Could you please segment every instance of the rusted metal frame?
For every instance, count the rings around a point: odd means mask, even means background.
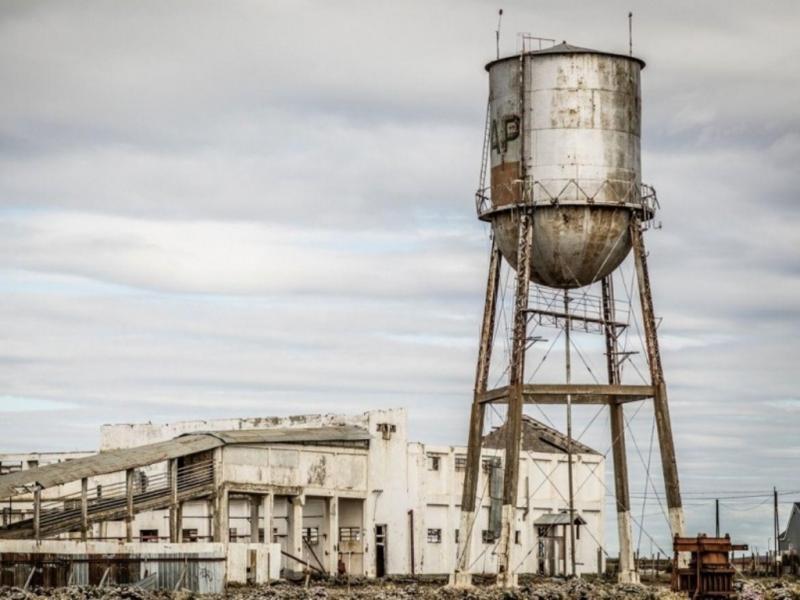
[[[512,553],[514,545],[514,531],[519,473],[520,444],[522,424],[525,353],[527,342],[527,317],[526,312],[529,296],[533,237],[532,209],[520,212],[519,223],[519,239],[517,251],[517,270],[514,321],[511,360],[509,372],[509,401],[507,413],[503,491],[502,523],[498,557],[498,583],[505,587],[515,586],[516,581],[512,569]]]
[[[618,328],[622,329],[627,327],[627,323],[620,322],[616,321],[585,316],[577,314],[568,314],[560,312],[534,308],[531,308],[526,310],[531,316],[537,314],[552,317],[558,319],[565,319],[569,318],[570,321],[576,321],[590,323],[607,327]]]
[[[319,566],[320,570],[320,573],[325,573],[325,568],[318,556],[311,545],[304,536],[303,542]]]
[[[676,457],[670,418],[667,393],[657,336],[657,330],[647,264],[647,256],[642,236],[640,219],[636,215],[631,219],[630,233],[639,290],[646,347],[652,383],[655,389],[654,408],[664,478],[671,531],[673,535],[684,535],[684,521]]]
[[[599,404],[622,403],[654,397],[656,389],[652,386],[636,385],[570,384],[526,384],[521,388],[525,403],[561,404],[565,403],[567,394],[572,395],[572,404]],[[484,392],[477,400],[482,403],[506,403],[510,393],[510,386],[505,386]]]
[[[481,446],[485,414],[485,405],[479,401],[480,396],[486,392],[491,362],[496,313],[496,308],[502,260],[500,251],[493,239],[491,252],[479,351],[477,360],[473,400],[470,417],[466,466],[462,494],[461,511],[462,515],[460,527],[462,533],[456,568],[457,571],[465,571],[469,563],[469,550],[471,546],[471,535],[475,519],[475,507],[480,466]]]
[[[285,551],[281,550],[281,554],[300,564],[321,574],[325,575],[325,572],[317,567],[296,556]]]
[[[81,541],[87,541],[88,537],[89,522],[88,515],[88,477],[81,478]]]
[[[637,579],[633,565],[633,553],[629,485],[625,435],[624,408],[621,403],[614,402],[609,404],[614,472],[614,480],[619,544],[619,582],[629,583]],[[618,355],[618,335],[616,329],[609,325],[615,321],[615,302],[612,276],[608,275],[601,281],[603,318],[607,323],[604,328],[608,384],[618,386],[622,383]]]

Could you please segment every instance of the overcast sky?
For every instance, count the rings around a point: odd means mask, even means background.
[[[407,406],[414,440],[464,443],[487,264],[488,231],[475,217],[472,197],[478,177],[487,86],[483,64],[493,57],[496,2],[244,2],[93,2],[6,0],[0,7],[0,407],[3,451],[95,449],[100,423],[322,412],[359,412],[378,407]],[[690,532],[713,531],[713,508],[700,493],[793,490],[800,501],[800,400],[797,370],[800,305],[800,35],[800,3],[791,0],[757,5],[747,2],[504,2],[502,53],[515,52],[517,31],[610,51],[627,51],[627,10],[634,9],[634,50],[648,65],[643,74],[643,173],[660,194],[662,230],[647,233],[654,292]],[[723,501],[723,530],[763,549],[772,533],[769,498]],[[632,404],[630,456],[634,495],[643,494],[653,411]],[[646,531],[669,551],[663,516],[651,496],[644,511]],[[605,453],[609,443],[607,415],[601,413],[581,439]],[[588,362],[602,367],[599,339],[581,339]],[[608,504],[607,545],[616,548],[612,504]],[[576,410],[578,432],[596,415]],[[564,415],[548,409],[548,418],[560,425]],[[659,488],[657,448],[651,459]],[[542,373],[562,369],[553,358]]]

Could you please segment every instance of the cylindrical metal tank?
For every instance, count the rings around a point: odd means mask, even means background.
[[[513,267],[516,263],[519,205],[533,207],[533,254],[531,275],[534,282],[557,288],[578,288],[597,281],[618,267],[630,250],[629,225],[633,211],[642,210],[640,166],[640,72],[645,64],[637,58],[575,47],[566,44],[496,60],[487,65],[490,83],[488,138],[490,169],[490,202],[478,208],[482,218],[491,222],[501,252]]]

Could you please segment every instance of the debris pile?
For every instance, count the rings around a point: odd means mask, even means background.
[[[0,587],[0,599],[7,600],[224,600],[484,600],[686,600],[688,596],[669,591],[668,587],[611,583],[602,581],[543,579],[524,583],[516,591],[505,591],[489,585],[465,589],[454,589],[437,583],[410,581],[406,578],[380,583],[367,580],[353,580],[350,584],[340,583],[304,586],[284,581],[276,582],[268,586],[252,586],[230,587],[225,595],[201,595],[185,591],[174,592],[146,590],[131,586],[91,587],[74,586],[69,588],[45,589],[34,588],[28,591],[10,587]],[[738,580],[735,585],[738,600],[800,600],[800,581],[782,579],[778,580]]]

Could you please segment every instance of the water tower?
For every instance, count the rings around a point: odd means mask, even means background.
[[[480,188],[476,197],[479,218],[491,224],[492,246],[469,431],[468,452],[462,500],[459,543],[455,583],[470,582],[470,539],[480,508],[476,503],[485,412],[491,403],[507,404],[501,529],[497,551],[499,584],[508,587],[516,585],[514,537],[517,515],[520,445],[524,404],[567,404],[567,433],[571,441],[571,405],[608,405],[611,432],[620,551],[620,580],[635,581],[625,440],[624,403],[652,398],[672,534],[683,534],[684,522],[665,383],[661,363],[642,232],[652,220],[657,206],[654,190],[641,182],[640,153],[640,75],[645,63],[636,57],[580,48],[563,43],[546,49],[528,50],[488,63],[489,101]],[[612,275],[631,253],[634,262],[649,378],[647,385],[631,385],[621,382],[621,363],[625,357],[618,344],[626,323],[617,318]],[[531,346],[530,324],[546,322],[565,332],[566,382],[526,382],[525,357]],[[516,283],[507,385],[489,390],[488,385],[502,261],[513,269]],[[605,337],[607,383],[575,384],[570,380],[570,329],[594,329]],[[587,285],[599,291],[595,305],[586,300]],[[572,464],[570,456],[570,513],[572,509]],[[488,170],[490,186],[484,185]]]

